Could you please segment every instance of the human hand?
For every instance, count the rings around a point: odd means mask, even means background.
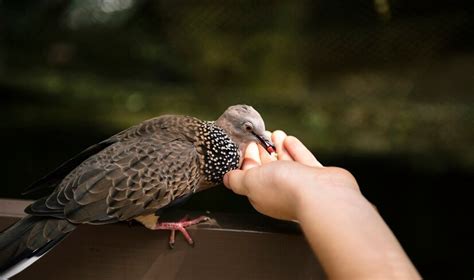
[[[276,131],[270,135],[276,148],[278,158],[271,156],[262,148],[254,143],[250,144],[246,150],[241,170],[235,170],[227,173],[224,179],[224,184],[238,194],[247,196],[250,202],[256,210],[264,214],[275,218],[287,220],[297,220],[299,205],[302,197],[308,192],[307,188],[311,187],[309,183],[331,181],[331,188],[335,185],[348,186],[358,190],[357,185],[349,173],[339,168],[324,168],[310,151],[295,137],[286,135],[283,131]]]

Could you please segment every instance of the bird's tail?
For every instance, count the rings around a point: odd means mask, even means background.
[[[8,228],[0,234],[0,279],[7,279],[20,272],[37,260],[65,238],[69,233],[75,229],[75,226],[66,220],[46,217],[32,216],[29,215],[23,218]]]

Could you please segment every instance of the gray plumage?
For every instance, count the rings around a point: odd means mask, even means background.
[[[219,184],[225,173],[240,166],[243,151],[250,142],[255,141],[271,150],[272,144],[264,135],[265,128],[263,120],[257,111],[246,105],[236,105],[228,108],[215,122],[205,121],[186,116],[166,115],[148,120],[121,132],[100,143],[89,148],[31,186],[27,191],[33,191],[43,188],[55,188],[50,195],[33,203],[24,210],[30,215],[0,235],[0,274],[10,269],[23,254],[35,255],[58,242],[79,224],[104,224],[135,219],[141,221],[138,217],[153,215],[159,210],[171,204],[177,199]]]

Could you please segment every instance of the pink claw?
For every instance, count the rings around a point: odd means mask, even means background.
[[[175,243],[175,236],[176,230],[180,231],[191,246],[194,246],[194,242],[189,234],[185,228],[209,220],[209,217],[203,216],[199,217],[191,220],[187,220],[186,218],[183,219],[178,222],[164,222],[162,223],[158,222],[155,227],[154,229],[157,230],[171,230],[171,232],[169,240],[169,244],[170,248],[173,248]]]

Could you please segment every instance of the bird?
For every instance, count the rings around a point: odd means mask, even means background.
[[[5,230],[0,235],[0,279],[15,275],[45,254],[71,233],[78,226],[82,224],[100,225],[121,222],[137,221],[152,230],[171,230],[169,242],[170,248],[175,244],[175,231],[181,232],[189,244],[193,246],[194,242],[185,227],[205,221],[208,217],[203,216],[190,220],[181,220],[177,222],[159,222],[159,216],[162,210],[190,197],[194,193],[204,190],[222,183],[223,177],[228,171],[239,168],[242,163],[245,149],[249,143],[255,142],[265,148],[269,154],[276,150],[271,140],[265,135],[265,124],[260,114],[250,105],[235,105],[227,108],[221,116],[214,121],[206,121],[193,117],[181,115],[164,115],[147,120],[120,132],[101,142],[86,149],[28,187],[24,193],[28,193],[43,189],[51,189],[50,194],[33,202],[25,208],[26,216]]]

